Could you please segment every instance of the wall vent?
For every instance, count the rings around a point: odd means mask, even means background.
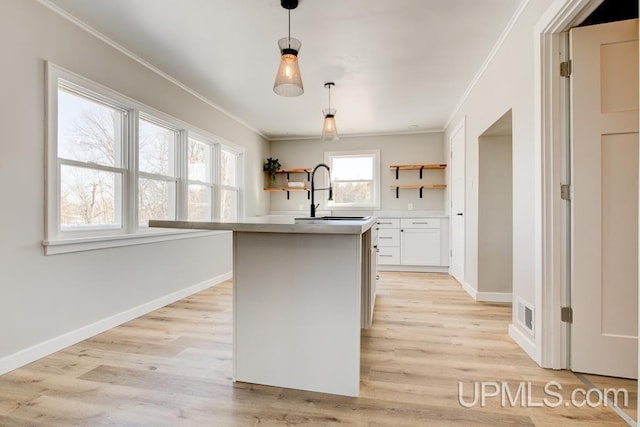
[[[526,302],[519,297],[517,297],[517,322],[526,330],[530,332],[533,337],[534,333],[534,323],[535,319],[534,314],[535,314],[534,307],[530,304]]]

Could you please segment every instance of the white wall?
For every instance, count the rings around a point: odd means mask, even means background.
[[[0,221],[0,370],[11,366],[11,355],[56,337],[231,271],[231,238],[227,232],[207,237],[45,257],[41,243],[44,237],[45,123],[45,61],[50,61],[146,104],[246,148],[246,212],[250,215],[267,213],[270,199],[262,191],[262,162],[268,153],[268,143],[253,132],[35,1],[29,0],[4,0],[0,17],[0,49],[2,53],[0,71],[0,119],[4,133],[0,147],[0,193],[2,197]]]
[[[478,237],[478,292],[511,293],[512,289],[512,174],[512,161],[511,136],[480,136],[479,141],[479,176]]]
[[[513,289],[514,299],[518,296],[535,306],[536,296],[535,279],[536,273],[534,243],[535,218],[534,121],[534,26],[552,2],[551,0],[533,0],[528,3],[494,57],[451,120],[446,132],[445,142],[456,124],[466,115],[466,211],[467,219],[465,263],[465,277],[470,286],[477,289],[478,277],[478,193],[479,161],[478,138],[491,124],[512,108],[513,142],[513,278]],[[514,326],[519,328],[514,318]],[[532,340],[531,346],[536,346]]]
[[[380,149],[380,167],[381,181],[380,190],[381,210],[408,210],[408,204],[412,202],[414,210],[428,210],[443,211],[445,190],[437,189],[423,189],[423,198],[419,199],[419,190],[400,190],[400,197],[396,199],[394,190],[389,189],[391,185],[404,184],[445,184],[445,170],[424,170],[423,181],[419,180],[419,171],[400,171],[399,180],[395,180],[395,172],[389,169],[390,164],[416,164],[447,163],[444,148],[443,132],[386,136],[342,137],[338,142],[322,142],[319,138],[315,140],[292,140],[271,142],[271,157],[278,158],[284,168],[292,168],[313,167],[324,160],[324,153],[328,151],[343,151]],[[282,211],[303,209],[308,210],[310,205],[305,192],[292,192],[288,201],[285,193],[271,193],[271,210]],[[322,203],[326,202],[326,197],[321,194],[317,199]]]

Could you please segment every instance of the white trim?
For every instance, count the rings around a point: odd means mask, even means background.
[[[446,128],[431,128],[433,129],[428,129],[416,131],[400,131],[378,132],[369,132],[346,134],[340,134],[340,139],[354,138],[387,136],[410,135],[441,133],[445,132]],[[316,140],[320,141],[320,137],[317,135],[307,135],[285,136],[274,135],[266,138],[268,142],[277,141],[286,141],[309,140]]]
[[[218,195],[219,169],[214,159],[222,148],[238,156],[237,174],[238,210],[242,215],[243,179],[243,166],[240,162],[244,157],[245,148],[137,101],[98,83],[46,61],[47,108],[46,181],[46,227],[43,245],[47,255],[141,244],[211,235],[210,231],[195,233],[172,230],[151,230],[138,224],[137,186],[140,178],[176,183],[175,215],[182,220],[187,219],[187,193],[188,189],[186,157],[187,141],[191,134],[196,140],[210,145],[212,154],[212,201],[214,208],[219,205]],[[60,83],[83,96],[94,98],[127,114],[128,136],[125,146],[128,150],[123,155],[126,169],[108,166],[87,164],[73,160],[59,159],[57,147],[57,96]],[[121,174],[123,182],[123,211],[122,226],[110,228],[102,227],[85,228],[81,230],[59,228],[60,181],[59,164],[66,164]],[[169,129],[175,133],[174,149],[176,153],[176,167],[173,176],[138,171],[138,119]]]
[[[232,278],[232,273],[228,272],[205,281],[177,291],[114,315],[32,346],[0,359],[0,375],[8,372],[68,347],[82,341],[127,322],[208,288],[214,286]]]
[[[93,237],[55,240],[56,241],[43,241],[42,244],[45,248],[45,255],[54,255],[84,251],[138,245],[193,238],[207,237],[228,232],[224,231],[179,230],[172,230],[154,229],[162,232],[152,231],[135,234]]]
[[[513,297],[512,293],[492,292],[479,292],[468,283],[464,281],[461,285],[464,290],[477,302],[486,302],[509,303],[513,303]]]
[[[445,124],[444,129],[447,129],[466,101],[471,92],[475,87],[496,55],[511,32],[515,24],[531,0],[523,0],[518,7],[510,19],[502,33],[473,78],[459,101],[455,106]]]
[[[389,272],[418,272],[437,273],[441,273],[448,274],[448,266],[417,266],[395,265],[384,265],[378,264],[378,271]]]
[[[534,342],[525,334],[518,328],[513,324],[509,324],[508,329],[508,333],[509,337],[513,339],[515,343],[519,346],[535,361],[535,356],[537,352],[536,346]]]
[[[466,281],[461,283],[462,288],[475,300],[477,300],[477,296],[478,294],[477,290],[468,283]]]
[[[463,132],[462,135],[464,139],[462,146],[462,150],[463,164],[461,165],[463,178],[463,188],[456,191],[463,191],[463,222],[462,232],[463,236],[462,266],[462,272],[456,272],[460,277],[455,278],[464,282],[466,279],[466,237],[467,229],[466,220],[467,216],[464,215],[466,211],[467,179],[466,167],[467,161],[467,153],[466,146],[467,142],[466,127],[467,116],[464,115],[450,133],[448,138],[449,154],[448,162],[449,166],[446,170],[446,182],[447,186],[446,191],[448,195],[448,200],[445,200],[445,212],[450,217],[449,238],[449,273],[455,277],[451,270],[453,263],[453,253],[452,249],[453,245],[453,213],[451,212],[453,196],[453,176],[452,174],[456,167],[452,162],[453,150],[453,146],[452,142],[459,132]]]
[[[218,111],[248,129],[266,139],[269,140],[267,136],[260,131],[236,116],[228,112],[208,98],[151,64],[108,37],[77,18],[49,0],[36,0],[41,4],[82,29],[123,54],[164,78],[175,85]]]
[[[535,223],[534,249],[535,257],[535,302],[539,315],[535,317],[536,343],[538,351],[534,360],[543,367],[559,369],[568,368],[568,325],[561,322],[559,308],[565,304],[569,284],[563,279],[563,237],[558,235],[561,231],[563,209],[558,195],[562,177],[558,146],[563,143],[562,127],[565,120],[561,78],[557,70],[561,48],[558,33],[568,30],[588,11],[596,7],[603,0],[555,0],[534,27],[534,162],[535,180],[534,201]]]
[[[370,150],[331,151],[324,152],[324,161],[327,166],[332,167],[332,161],[334,157],[373,157],[372,196],[373,200],[368,204],[355,203],[351,204],[344,203],[340,204],[336,204],[332,201],[326,202],[326,208],[332,210],[376,210],[380,209],[381,197],[380,193],[381,189],[381,178],[380,163],[381,151],[378,149]],[[325,174],[325,187],[329,187],[332,183],[328,182],[329,174]],[[335,177],[331,177],[333,182],[335,182]]]
[[[481,302],[490,302],[507,303],[512,304],[513,300],[513,295],[509,292],[477,292],[476,297],[476,301]]]

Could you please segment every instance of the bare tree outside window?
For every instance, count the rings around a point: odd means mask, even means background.
[[[60,171],[60,229],[74,229],[90,227],[120,227],[122,223],[122,173],[105,168],[121,168],[121,142],[118,137],[122,127],[122,112],[64,90],[58,90],[58,156],[61,160]]]
[[[222,219],[234,219],[238,218],[239,200],[238,178],[237,174],[238,170],[238,155],[222,148],[221,153],[221,174],[220,215]]]
[[[188,219],[192,221],[210,221],[212,218],[213,202],[212,204],[213,192],[212,159],[212,149],[211,145],[197,140],[193,138],[189,138],[188,155],[188,178],[189,182],[188,189]]]
[[[138,168],[140,172],[140,177],[138,183],[138,224],[145,227],[150,219],[163,220],[174,220],[176,213],[176,192],[177,188],[176,169],[176,143],[177,135],[175,131],[140,118],[138,125],[138,136],[139,140],[138,153]]]

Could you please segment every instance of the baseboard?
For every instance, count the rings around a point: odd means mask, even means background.
[[[56,337],[22,350],[18,352],[0,359],[0,375],[13,370],[77,343],[155,310],[230,279],[233,273],[229,272],[161,297],[125,311]]]
[[[436,266],[411,266],[389,265],[382,265],[378,264],[378,271],[389,272],[418,272],[441,273],[448,273],[448,267]]]
[[[488,292],[477,292],[476,301],[484,302],[513,303],[513,298],[512,293]]]
[[[508,333],[509,337],[513,339],[527,354],[532,360],[537,362],[536,351],[536,347],[534,342],[531,337],[525,334],[518,328],[513,324],[509,324],[508,329]]]
[[[466,282],[462,282],[461,285],[466,292],[475,300],[477,300],[478,291]]]
[[[466,292],[476,301],[481,302],[491,302],[508,303],[512,303],[512,293],[488,292],[479,292],[469,284],[467,282],[463,282],[461,285]]]

